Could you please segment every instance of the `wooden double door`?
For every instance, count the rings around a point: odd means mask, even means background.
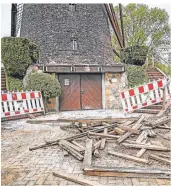
[[[100,74],[61,74],[58,76],[61,86],[62,90],[62,94],[59,99],[59,107],[61,111],[68,110],[82,110],[101,109],[102,107],[102,75]]]

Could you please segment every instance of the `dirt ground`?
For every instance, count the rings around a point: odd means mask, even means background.
[[[73,135],[79,132],[75,129],[71,129],[63,130],[54,124],[30,124],[26,123],[27,118],[26,119],[18,120],[2,122],[1,127],[1,182],[3,186],[27,186],[36,185],[49,186],[58,185],[62,186],[77,185],[71,182],[53,176],[52,172],[56,170],[64,170],[69,174],[78,176],[95,182],[105,186],[144,186],[167,186],[171,185],[170,180],[166,179],[121,178],[113,177],[107,177],[87,176],[83,175],[82,168],[82,163],[71,156],[64,156],[64,151],[58,146],[54,146],[42,149],[38,149],[34,151],[29,151],[29,147],[42,144],[47,141]],[[93,158],[93,164],[98,166],[102,165],[109,166],[133,166],[163,168],[169,169],[170,167],[162,163],[158,163],[154,160],[151,165],[146,165],[125,160],[118,158],[106,154],[108,150],[117,150],[120,152],[125,152],[125,150],[108,140],[105,150],[101,151],[101,155],[100,158]],[[66,112],[36,118],[40,119],[44,118],[47,119],[75,117],[80,118],[88,116],[92,117],[104,117],[112,112],[101,111],[88,113],[78,112],[76,116],[75,116],[74,112]],[[169,142],[159,137],[158,141],[164,145],[169,143]],[[170,134],[163,130],[159,131],[165,136],[169,136]],[[153,153],[153,151],[147,151],[143,156],[144,159],[149,153]],[[85,140],[83,139],[79,141],[85,146]],[[132,149],[129,153],[135,154]],[[111,115],[118,115],[112,113]],[[122,113],[118,116],[121,117]],[[101,112],[100,116],[99,116],[99,112]]]

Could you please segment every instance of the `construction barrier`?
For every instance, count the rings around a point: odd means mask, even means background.
[[[26,114],[30,113],[43,112],[44,112],[44,107],[41,92],[39,91],[28,91],[24,92],[15,92],[5,93],[1,93],[1,118],[9,117],[14,116]]]
[[[162,102],[163,100],[163,89],[165,86],[165,97],[167,101],[170,97],[171,99],[171,84],[169,79],[167,78],[163,78],[165,79],[162,79],[145,84],[128,90],[124,91],[121,92],[121,100],[123,108],[125,113],[129,112],[151,105]]]

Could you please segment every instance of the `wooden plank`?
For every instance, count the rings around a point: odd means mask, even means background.
[[[136,130],[140,128],[142,124],[141,123],[144,119],[146,117],[142,116],[141,116],[139,120],[136,122],[132,128],[132,129],[136,129]],[[122,142],[132,134],[132,132],[128,132],[126,133],[117,140],[118,143],[121,143]]]
[[[88,167],[90,167],[92,163],[92,158],[93,144],[93,140],[88,138],[87,138],[86,142],[86,146],[85,151],[83,163],[83,168]]]
[[[130,121],[126,121],[124,124],[123,122],[123,126],[128,126],[135,122],[137,120],[134,120]]]
[[[171,130],[171,127],[159,126],[155,127],[157,128],[166,129],[167,130]]]
[[[121,118],[116,118],[106,117],[108,118],[96,119],[58,119],[55,121],[62,122],[76,122],[85,123],[89,124],[87,123],[100,122],[107,122],[108,124],[108,121],[111,125],[113,122],[118,122],[116,123],[120,122],[123,123],[129,121],[133,121],[133,122],[137,120],[139,118],[137,117]]]
[[[138,151],[136,155],[136,157],[140,158],[146,151],[148,149],[142,149]],[[144,144],[147,142],[148,138],[146,138],[142,143]],[[148,143],[146,144],[150,145],[150,143]]]
[[[53,175],[60,178],[73,182],[77,184],[80,184],[86,186],[93,186],[95,185],[99,186],[101,185],[95,182],[93,182],[89,180],[81,178],[82,177],[75,176],[71,175],[73,176],[67,174],[66,172],[60,171],[57,171],[53,172]]]
[[[151,169],[146,169],[134,167],[99,167],[95,166],[97,167],[85,168],[84,171],[84,175],[93,176],[110,177],[114,177],[139,178],[155,178],[170,179],[171,172],[169,168],[169,170]]]
[[[77,159],[79,160],[83,160],[83,155],[82,155],[78,152],[69,146],[61,140],[59,143],[60,147],[67,151],[69,153]]]
[[[127,126],[119,126],[120,128],[126,131],[133,132],[131,133],[139,134],[140,132],[140,131]]]
[[[117,127],[115,127],[114,130],[116,133],[121,134],[121,135],[125,133],[125,131],[124,130],[121,130],[124,129],[120,126],[120,128]],[[121,129],[122,128],[122,129]]]
[[[149,154],[149,158],[159,161],[169,164],[171,164],[171,161],[167,160],[168,159],[162,158],[160,157],[155,155]]]
[[[167,101],[169,102],[166,103],[164,110],[162,107],[161,111],[157,114],[157,118],[158,117],[162,116],[167,109],[171,106],[171,99]]]
[[[142,131],[140,135],[138,137],[136,141],[136,143],[142,143],[142,142],[147,136],[147,132],[146,131]]]
[[[30,148],[29,149],[30,151],[35,150],[37,149],[46,147],[50,146],[57,145],[60,140],[72,140],[84,137],[85,136],[89,133],[87,132],[82,132],[84,133],[74,135],[72,136],[61,139],[51,140],[53,141],[48,141],[44,144]],[[104,130],[104,128],[112,128],[116,126],[116,124],[112,124],[109,126],[105,126],[102,128],[98,129],[94,129],[91,131],[96,132],[100,132]]]
[[[84,151],[85,149],[86,148],[74,140],[71,142],[74,144]]]
[[[103,134],[99,133],[89,132],[88,135],[96,136],[103,137],[116,139],[120,138],[120,136],[114,135]]]
[[[105,148],[106,138],[102,138],[100,148],[101,150]],[[106,127],[104,130],[104,131],[105,136],[108,132],[108,129]]]
[[[147,163],[149,163],[148,160],[140,158],[139,158],[129,155],[121,153],[115,152],[111,151],[113,152],[109,151],[108,154],[112,155],[126,159],[138,162],[143,163],[149,164]]]
[[[170,155],[158,154],[158,156],[166,158],[171,158],[171,156]]]
[[[170,118],[166,117],[164,117],[158,120],[152,124],[152,128],[155,128],[161,125],[168,123],[170,120],[171,122]]]
[[[98,142],[93,145],[93,151],[99,148],[101,144],[101,141],[103,140],[99,140]]]
[[[71,143],[66,140],[61,140],[60,142],[64,143],[75,150],[82,154],[84,151],[83,149]]]
[[[121,144],[125,147],[132,148],[140,149],[138,148],[142,149],[142,148],[151,150],[164,151],[170,151],[170,148],[165,147],[161,146],[152,145],[142,144],[135,144],[123,143]]]

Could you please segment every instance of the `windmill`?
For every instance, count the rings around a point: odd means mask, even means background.
[[[119,8],[120,24],[120,28],[119,26],[114,8],[112,4],[104,4],[109,20],[114,32],[117,39],[117,41],[120,47],[120,51],[119,52],[114,48],[113,47],[113,52],[114,52],[116,56],[118,56],[123,63],[128,64],[140,66],[144,65],[146,58],[148,50],[149,49],[145,46],[136,46],[126,47],[124,33],[123,19],[122,6],[123,5],[119,4]]]

